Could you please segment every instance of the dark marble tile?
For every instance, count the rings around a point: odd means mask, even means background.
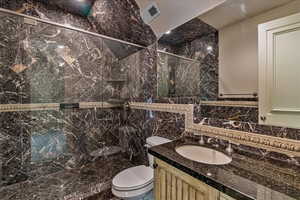
[[[138,98],[142,98],[146,100],[152,98],[152,99],[156,98],[157,94],[157,71],[156,64],[157,56],[156,45],[154,45],[150,47],[141,51],[139,51],[139,63],[140,63],[137,70],[137,73],[139,80],[138,82],[141,84],[141,90],[139,94]],[[130,98],[132,99],[130,100],[134,100],[135,96],[134,96]]]
[[[156,45],[152,45],[154,46],[149,47],[138,52],[120,61],[123,67],[124,65],[127,70],[127,85],[123,89],[123,95],[126,96],[125,94],[129,94],[129,101],[142,101],[144,102],[150,99],[154,99],[157,95],[157,91],[156,60],[157,58]]]
[[[2,95],[4,103],[11,101],[17,103],[42,103],[65,102],[92,101],[101,101],[102,69],[109,59],[114,57],[110,54],[103,53],[110,51],[104,47],[101,39],[75,31],[65,29],[42,23],[35,26],[26,25],[21,22],[19,17],[13,17],[5,14],[5,20],[1,21],[2,27],[8,22],[16,26],[10,27],[16,31],[11,31],[10,38],[4,37],[1,41],[2,47],[7,53],[2,53],[0,58],[2,67],[2,82],[1,86],[3,91]],[[10,60],[5,58],[11,57]]]
[[[201,105],[200,112],[199,114],[204,118],[212,118],[230,120],[245,122],[252,123],[258,123],[258,108],[252,107],[239,107],[223,106],[219,106]]]
[[[59,23],[69,25],[87,30],[93,31],[93,29],[89,23],[86,17],[83,17],[78,15],[74,15],[69,13],[64,10],[59,8],[55,5],[51,4],[45,4],[38,1],[24,0],[5,0],[0,2],[0,7],[3,8],[11,10],[28,15]]]
[[[27,180],[34,181],[41,177],[56,173],[66,169],[79,169],[89,164],[102,157],[106,157],[120,152],[119,142],[120,110],[110,110],[87,109],[75,111],[41,111],[2,113],[2,125],[0,130],[1,136],[1,185],[5,186],[22,182]]]
[[[164,90],[168,89],[170,97],[175,96],[198,96],[202,100],[216,100],[218,97],[218,51],[218,34],[217,30],[211,30],[206,33],[200,37],[194,37],[193,40],[187,40],[186,42],[177,44],[175,45],[171,43],[169,44],[158,42],[158,48],[175,54],[194,59],[199,61],[201,63],[192,63],[191,61],[189,66],[182,68],[186,73],[181,72],[183,71],[178,70],[179,77],[176,77],[176,70],[182,61],[184,63],[183,59],[175,58],[165,59],[162,58],[158,59],[158,66],[162,67],[166,64],[166,60],[168,61],[168,65],[172,66],[169,70],[168,75],[166,72],[159,77],[159,83],[163,83],[164,79],[160,77],[165,74],[165,76],[169,79],[171,83],[166,86],[166,83],[163,84]],[[187,80],[185,76],[186,74],[189,80],[193,77],[192,81],[187,83],[179,80]],[[184,91],[182,95],[178,95],[175,90]],[[193,76],[187,73],[190,71],[194,72]],[[181,88],[176,88],[176,80],[178,83],[177,85]],[[191,91],[187,94],[186,91]]]
[[[22,157],[22,162],[20,166],[24,169],[27,179],[32,180],[36,179],[42,176],[56,172],[64,169],[65,164],[72,156],[69,151],[69,144],[66,138],[66,135],[63,131],[63,113],[58,111],[34,111],[30,112],[20,112],[20,119],[22,135],[22,145],[17,147],[18,148],[22,149],[23,156]]]
[[[193,118],[195,119],[195,123],[201,123],[201,124],[224,128],[229,129],[238,130],[253,133],[257,133],[259,134],[272,136],[291,139],[298,140],[300,140],[299,129],[295,129],[282,127],[272,126],[262,125],[255,123],[250,122],[246,122],[231,120],[222,119],[214,118]]]
[[[74,200],[84,199],[95,195],[104,191],[110,190],[111,186],[111,180],[116,174],[125,169],[133,166],[130,162],[122,157],[122,155],[116,155],[104,159],[100,159],[79,169],[69,170],[63,170],[46,176],[42,176],[32,181],[28,181],[7,187],[0,188],[0,198],[3,199],[26,200],[38,199],[49,200],[57,200],[61,199]]]
[[[103,98],[103,101],[112,101],[116,99],[128,101],[128,100],[135,101],[145,101],[156,96],[156,61],[155,63],[156,58],[155,47],[149,47],[120,60],[110,55],[106,56],[107,60],[105,64],[102,69],[103,77],[102,89],[101,94]]]
[[[156,37],[150,26],[146,25],[141,18],[139,8],[135,1],[131,0],[118,0],[114,1],[104,0],[99,0],[94,3],[91,14],[88,18],[98,32],[111,37],[116,38],[137,44],[148,46],[156,41]],[[135,51],[135,48],[132,49]]]
[[[0,129],[1,137],[1,164],[0,199],[65,199],[75,199],[84,198],[109,189],[111,180],[118,172],[133,165],[127,159],[141,154],[145,161],[146,155],[144,149],[145,139],[143,131],[135,131],[133,137],[125,133],[124,140],[129,148],[122,149],[121,128],[127,126],[121,122],[121,111],[117,109],[85,109],[83,110],[43,111],[2,113],[3,123]],[[1,103],[21,103],[102,101],[112,99],[140,99],[144,101],[154,96],[156,91],[156,46],[131,54],[139,49],[117,45],[118,52],[101,39],[78,32],[41,23],[36,26],[31,26],[23,23],[23,19],[1,14],[1,29],[0,48],[6,49],[0,53],[1,77]],[[53,6],[35,2],[18,0],[1,2],[1,6],[26,14],[92,31],[94,30],[86,18],[70,14]],[[125,79],[125,83],[123,87],[113,82]],[[123,50],[132,52],[124,58]],[[143,38],[143,42],[150,42],[153,38]],[[121,156],[111,160],[112,154]],[[140,22],[131,24],[138,27]],[[149,30],[142,25],[144,32]],[[120,154],[121,149],[127,154]],[[134,39],[143,37],[135,35]],[[134,33],[139,34],[140,29]],[[123,38],[122,33],[117,33]],[[5,30],[7,26],[11,29]],[[144,153],[140,154],[142,148]]]
[[[187,60],[170,55],[158,52],[157,63],[157,72],[158,96],[161,97],[173,97],[173,96],[177,97],[200,96],[200,86],[201,88],[200,81],[200,62]]]
[[[213,32],[217,32],[217,30],[205,23],[201,20],[197,18],[194,18],[186,23],[172,30],[170,34],[166,34],[162,36],[158,42],[164,45],[170,45],[175,46],[181,44],[190,42],[196,39],[209,34]]]
[[[24,86],[24,80],[20,74],[26,66],[22,65],[22,52],[20,48],[21,45],[20,40],[22,39],[22,35],[20,33],[24,26],[21,22],[20,18],[0,14],[1,18],[0,25],[0,100],[1,104],[8,104],[21,103],[21,99],[23,96],[22,90]]]
[[[86,199],[84,200],[122,200],[118,198],[113,196],[113,195],[110,189],[109,190],[101,192],[102,193],[93,196]]]
[[[0,116],[1,123],[0,132],[0,172],[1,170],[0,178],[0,189],[2,186],[14,184],[18,182],[26,180],[25,170],[22,166],[22,160],[24,153],[22,147],[23,142],[22,137],[23,137],[22,132],[22,126],[20,122],[20,114],[16,112],[9,112],[5,113],[1,113]]]
[[[129,121],[128,126],[135,128],[134,136],[132,135],[126,137],[127,143],[129,140],[129,152],[131,152],[133,157],[133,162],[137,164],[148,164],[147,158],[147,154],[145,146],[147,137],[158,136],[173,140],[177,139],[181,137],[184,131],[184,115],[164,112],[157,112],[141,110],[133,110],[128,117]]]

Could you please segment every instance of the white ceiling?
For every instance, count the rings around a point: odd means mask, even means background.
[[[166,32],[175,28],[194,18],[224,2],[226,0],[136,0],[137,3],[142,11],[148,6],[151,1],[155,1],[157,3],[161,13],[159,17],[154,20],[150,25],[157,36],[159,37]],[[260,0],[263,1],[270,1],[268,0]]]
[[[224,3],[217,6],[204,14],[200,14],[199,18],[205,22],[209,24],[218,29],[237,22],[249,17],[257,15],[263,12],[282,5],[290,2],[294,0],[227,0]]]

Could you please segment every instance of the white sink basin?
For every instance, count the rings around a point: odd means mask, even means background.
[[[181,146],[175,149],[177,153],[186,158],[197,162],[214,165],[224,165],[230,163],[232,160],[233,159],[223,153],[216,151],[215,150],[199,146],[193,145],[183,145],[185,146]]]

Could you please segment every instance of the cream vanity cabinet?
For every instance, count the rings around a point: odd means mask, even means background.
[[[261,124],[274,125],[297,128],[300,128],[300,13],[258,25],[259,27],[259,44],[258,42],[259,50],[259,119]]]
[[[155,162],[157,166],[154,173],[155,183],[154,187],[155,195],[155,200],[235,200],[228,196],[209,186],[195,178],[172,166],[156,158]]]

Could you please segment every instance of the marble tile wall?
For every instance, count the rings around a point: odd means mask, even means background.
[[[137,136],[132,137],[132,141],[131,146],[132,151],[135,151],[132,161],[136,164],[148,164],[147,156],[147,152],[145,146],[147,137],[158,136],[173,140],[180,138],[184,132],[184,119],[185,119],[183,114],[177,114],[165,112],[161,112],[140,110],[132,110],[129,116],[129,126],[135,127]],[[133,148],[137,146],[139,148]]]
[[[298,129],[283,127],[264,125],[260,125],[258,122],[258,108],[252,107],[242,107],[220,106],[204,106],[199,104],[194,106],[194,122],[212,126],[244,131],[272,136],[291,139],[300,140],[300,129]]]
[[[131,124],[122,124],[121,110],[111,109],[102,110],[96,109],[84,109],[82,110],[38,111],[16,112],[1,113],[2,124],[0,128],[1,167],[0,197],[6,199],[14,195],[14,199],[32,199],[34,196],[41,199],[58,199],[63,198],[76,199],[82,196],[79,190],[84,194],[101,184],[106,185],[95,189],[93,194],[100,193],[104,190],[109,190],[112,177],[121,170],[130,166],[130,158],[134,164],[146,163],[146,151],[140,151],[144,146],[146,137],[152,135],[168,134],[172,139],[174,131],[179,136],[184,127],[183,115],[174,116],[167,113],[157,113],[148,120],[146,111],[144,117],[138,114],[130,114],[130,117],[137,119]],[[157,54],[155,45],[143,50],[124,45],[120,45],[124,50],[129,49],[130,54],[125,54],[111,47],[121,47],[116,43],[78,32],[40,23],[36,26],[31,26],[23,23],[23,19],[7,15],[1,14],[0,35],[1,94],[0,99],[2,104],[42,103],[65,102],[114,101],[118,100],[147,101],[156,98],[156,60]],[[79,16],[69,14],[54,7],[30,1],[1,1],[1,7],[9,8],[26,14],[92,31],[95,29],[96,25],[91,26],[87,20]],[[109,174],[93,170],[102,165],[116,169]],[[122,135],[122,130],[132,126],[134,135]],[[173,126],[182,128],[170,130]],[[82,187],[76,189],[80,181]],[[124,156],[118,154],[125,150]],[[136,121],[145,119],[137,124]],[[85,197],[92,195],[88,193]]]
[[[158,97],[181,97],[196,96],[200,96],[201,85],[200,82],[201,77],[200,72],[200,68],[201,63],[200,62],[188,60],[177,57],[160,52],[158,52],[157,65],[158,89]]]
[[[245,107],[221,106],[203,105],[199,106],[194,110],[198,110],[201,112],[197,112],[195,116],[200,116],[203,118],[211,118],[228,120],[245,122],[252,123],[258,123],[258,108],[256,107]]]
[[[143,21],[140,15],[140,11],[138,6],[134,0],[117,0],[113,1],[107,0],[97,0],[95,3],[89,16],[89,20],[98,32],[109,36],[137,44],[147,46],[152,44],[156,41],[156,37],[150,26],[146,25]]]
[[[145,101],[153,96],[156,90],[156,61],[155,45],[140,51],[120,60],[108,46],[105,40],[75,31],[56,27],[41,23],[36,26],[24,24],[21,18],[1,13],[0,30],[0,103],[5,104],[83,102],[127,100],[134,100]],[[84,177],[82,192],[84,193],[91,190],[85,184],[95,185],[102,184],[108,184],[108,186],[95,190],[93,194],[99,193],[110,188],[110,182],[114,175],[123,169],[130,166],[130,151],[125,155],[121,155],[120,134],[119,127],[123,126],[121,120],[122,110],[116,109],[95,109],[48,111],[33,111],[0,113],[1,122],[0,131],[0,176],[0,198],[31,199],[35,196],[41,199],[50,199],[63,198],[77,191],[75,185],[77,180],[72,178],[69,170],[73,170],[80,180]],[[94,164],[94,169],[102,165],[116,169],[108,175],[103,171],[94,173],[90,166]],[[77,16],[68,15],[70,22],[76,23]],[[37,14],[45,16],[41,11],[43,8],[38,7]],[[140,149],[145,145],[141,143],[134,149]],[[84,22],[82,28],[90,26]],[[82,168],[88,174],[82,173]],[[52,12],[50,16],[56,16]],[[65,15],[60,15],[65,19]],[[139,134],[137,138],[142,138]],[[113,159],[117,156],[121,158]]]
[[[218,92],[218,57],[218,32],[213,32],[209,34],[196,39],[191,42],[184,44],[177,49],[176,54],[183,55],[200,61],[200,84],[199,82],[200,88],[199,94],[201,100],[216,100]],[[207,50],[208,46],[212,48],[212,50]]]
[[[158,49],[179,55],[189,58],[194,59],[199,61],[199,63],[189,63],[192,65],[184,68],[187,69],[196,68],[192,71],[198,76],[193,78],[198,84],[185,84],[189,87],[193,87],[186,91],[192,90],[194,95],[188,94],[190,95],[180,95],[183,96],[195,96],[200,97],[201,100],[216,100],[218,92],[218,32],[217,30],[198,19],[194,19],[175,29],[168,35],[164,35],[158,42]],[[183,73],[183,70],[177,78],[179,80],[184,80],[186,79],[185,75],[188,74],[188,71]],[[180,68],[181,62],[177,61],[175,62],[180,65],[172,68]],[[160,63],[157,65],[162,65],[166,63]],[[159,62],[163,61],[162,59],[158,59]],[[169,97],[176,96],[171,94]],[[171,61],[174,60],[171,56]],[[190,75],[188,79],[191,79]],[[179,87],[179,91],[181,91]]]
[[[15,17],[1,15],[0,32],[0,104],[25,103],[57,102],[100,101],[127,101],[168,103],[195,104],[195,122],[221,127],[295,139],[299,140],[299,130],[280,127],[264,126],[258,125],[256,117],[257,109],[236,108],[202,107],[198,105],[200,100],[217,100],[218,66],[218,41],[216,32],[209,33],[180,44],[173,52],[195,59],[200,60],[200,97],[157,97],[157,58],[156,44],[142,50],[135,47],[127,47],[121,44],[121,49],[128,49],[129,55],[118,50],[119,44],[92,36],[43,24],[33,27],[25,24]],[[1,167],[0,196],[7,198],[14,195],[15,199],[32,199],[33,194],[42,196],[46,199],[56,199],[52,196],[56,193],[73,198],[75,181],[82,180],[82,186],[88,182],[96,185],[108,181],[119,171],[134,164],[146,164],[146,150],[144,146],[147,137],[154,135],[162,136],[171,139],[176,139],[184,134],[184,116],[180,114],[134,110],[128,113],[127,120],[122,119],[123,111],[114,109],[86,109],[82,110],[19,112],[0,113],[1,123],[0,129]],[[35,3],[31,6],[24,6],[24,1],[2,1],[1,3],[14,10],[19,10],[23,13],[62,23],[67,23],[86,30],[96,30],[96,22],[92,25],[85,19],[79,16],[68,14],[53,7],[45,7],[44,4]],[[33,191],[26,196],[13,192],[28,190],[25,186],[29,180],[32,185],[41,185],[39,192]],[[108,176],[102,171],[100,176],[95,168],[102,166],[116,166],[116,170]],[[51,142],[46,144],[49,148],[41,149],[36,141],[43,141],[43,137],[50,138]],[[45,183],[49,178],[54,183],[51,189],[47,191]],[[153,40],[151,36],[144,40],[145,44]],[[116,165],[116,160],[122,160],[123,166]],[[120,6],[129,8],[130,3],[126,2]],[[35,159],[42,159],[44,162],[31,162]],[[102,156],[115,154],[121,157]],[[57,185],[63,186],[59,193]],[[207,46],[212,46],[212,50],[208,51]],[[97,174],[104,179],[97,179]],[[68,179],[74,175],[76,179]],[[238,113],[232,116],[231,112]],[[158,48],[163,48],[161,43]],[[119,153],[123,151],[124,155]]]
[[[104,0],[84,0],[77,4],[70,0],[62,1],[55,0],[51,1],[41,0],[1,0],[0,7],[8,9],[29,15],[35,16],[44,19],[46,19],[63,24],[67,24],[95,32],[115,38],[141,45],[147,46],[155,43],[157,38],[151,28],[143,22],[140,15],[140,11],[138,6],[134,0],[118,0],[114,1]],[[139,50],[131,47],[124,46],[124,48],[132,48],[135,51]],[[85,10],[90,10],[89,12],[85,12]],[[118,46],[119,44],[114,44]]]

